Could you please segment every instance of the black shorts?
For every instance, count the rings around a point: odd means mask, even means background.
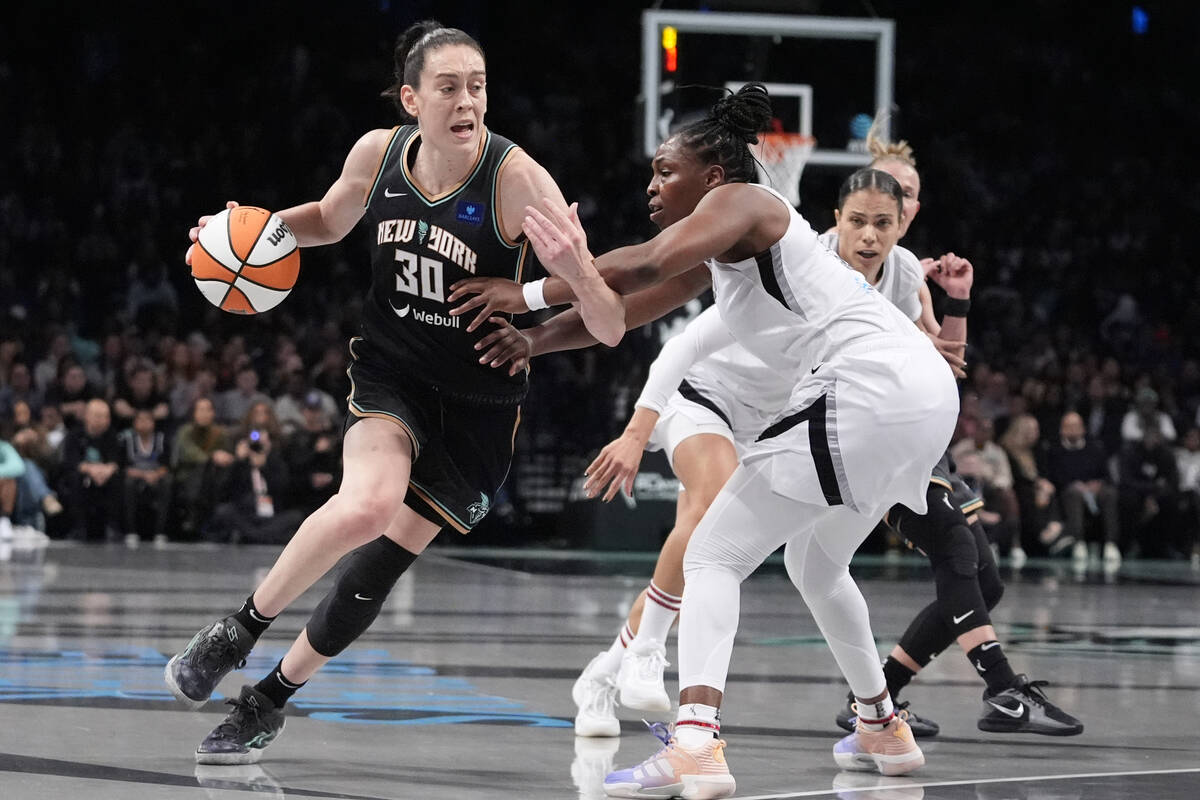
[[[984,503],[957,473],[953,460],[947,451],[935,466],[931,476],[931,483],[941,486],[949,490],[951,494],[951,500],[962,512],[964,516],[968,517],[977,512],[983,507]]]
[[[388,369],[372,346],[357,336],[350,343],[352,361],[347,373],[351,381],[346,428],[365,418],[383,418],[398,424],[410,438],[413,450],[413,462],[405,503],[424,518],[466,533],[484,518],[509,471],[520,412],[520,405],[491,405],[460,402],[445,397],[434,387],[405,378]]]

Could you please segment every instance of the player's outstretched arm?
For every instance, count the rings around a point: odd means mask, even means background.
[[[517,150],[503,169],[500,178],[500,212],[506,235],[514,241],[525,228],[524,219],[527,208],[532,206],[561,220],[563,229],[570,234],[572,245],[581,245],[586,252],[586,237],[578,220],[576,203],[568,207],[559,188],[547,171],[521,150]],[[600,276],[588,254],[582,262],[554,264],[542,262],[552,274],[564,280],[577,302],[586,327],[600,342],[613,347],[619,342],[625,330],[623,316],[624,310],[619,298]]]
[[[353,146],[344,163],[342,172],[319,201],[312,201],[278,212],[279,216],[288,224],[302,247],[323,245],[340,241],[352,230],[364,214],[368,197],[392,134],[390,129],[376,129],[365,134]]]

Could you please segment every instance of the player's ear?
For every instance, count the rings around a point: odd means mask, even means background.
[[[706,189],[711,189],[723,184],[725,181],[725,172],[723,167],[718,164],[712,164],[706,168],[704,176]]]
[[[401,103],[405,111],[411,116],[417,118],[417,106],[415,97],[416,93],[414,89],[409,84],[405,84],[401,87],[400,94]]]

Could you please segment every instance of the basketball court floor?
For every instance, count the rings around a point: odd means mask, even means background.
[[[170,546],[166,549],[55,545],[0,564],[0,798],[292,798],[390,799],[395,798],[601,798],[604,772],[638,762],[657,748],[636,712],[624,712],[620,740],[576,740],[569,689],[580,668],[612,639],[620,617],[645,582],[652,564],[641,556],[615,560],[612,554],[434,549],[401,581],[373,629],[297,695],[285,729],[256,767],[196,767],[192,749],[224,714],[218,698],[198,713],[177,707],[162,683],[163,664],[203,624],[237,606],[273,560],[275,549]],[[777,563],[770,562],[744,586],[741,624],[724,714],[724,733],[740,799],[836,797],[859,800],[1200,798],[1200,577],[1185,564],[1126,564],[1116,576],[1072,572],[1069,564],[1032,564],[1013,576],[995,618],[1017,671],[1052,681],[1050,699],[1084,719],[1085,734],[1067,739],[983,734],[975,728],[982,686],[959,652],[946,652],[904,693],[915,709],[942,724],[942,736],[923,742],[928,765],[907,779],[838,771],[829,752],[840,734],[831,722],[845,689],[809,614]],[[918,560],[855,562],[883,653],[933,591],[926,569]],[[321,595],[324,583],[280,617],[243,670],[221,684],[222,700],[272,667]]]

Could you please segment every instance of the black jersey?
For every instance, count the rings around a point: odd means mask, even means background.
[[[410,172],[421,141],[418,126],[410,125],[395,129],[366,202],[366,214],[372,237],[372,282],[364,309],[362,330],[366,341],[383,355],[386,367],[403,380],[419,380],[454,398],[469,402],[518,404],[528,388],[525,371],[509,377],[507,369],[481,365],[474,344],[495,327],[486,323],[470,334],[465,329],[475,312],[459,317],[450,317],[446,298],[454,281],[475,276],[500,277],[520,282],[529,242],[507,240],[500,225],[498,175],[517,145],[484,129],[481,153],[467,178],[458,186],[433,198],[420,190]]]

